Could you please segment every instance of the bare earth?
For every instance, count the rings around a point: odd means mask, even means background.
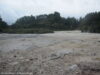
[[[100,34],[86,33],[82,33],[79,31],[60,31],[58,32],[46,34],[0,34],[0,75],[100,75]]]

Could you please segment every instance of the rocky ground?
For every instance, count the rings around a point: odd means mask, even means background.
[[[79,31],[62,31],[53,33],[45,34],[0,34],[0,75],[100,75],[100,34],[88,33],[82,33]]]

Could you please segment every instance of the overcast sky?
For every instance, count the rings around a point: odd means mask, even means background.
[[[78,17],[84,16],[88,13],[91,12],[100,11],[100,0],[0,0],[0,14],[4,21],[5,21],[10,24],[16,21],[17,18],[27,15],[33,15],[35,16],[41,14],[45,14],[54,13],[52,12],[56,11],[60,12],[62,17],[69,17],[67,16],[73,17],[80,18]]]

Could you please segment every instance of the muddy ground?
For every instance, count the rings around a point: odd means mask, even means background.
[[[58,32],[46,34],[0,34],[0,75],[100,75],[100,34],[88,33],[82,33],[79,31],[58,31]]]

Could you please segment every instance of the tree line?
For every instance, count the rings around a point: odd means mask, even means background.
[[[67,18],[61,17],[59,12],[53,12],[55,13],[47,14],[49,15],[45,14],[36,16],[30,15],[32,16],[25,16],[18,19],[17,20],[15,23],[9,26],[6,22],[2,21],[2,18],[0,18],[0,32],[13,33],[47,33],[59,30],[76,30],[78,29],[82,31],[83,32],[89,32],[96,33],[100,33],[100,12],[95,12],[87,14],[84,18],[77,19],[73,17],[69,17]]]

